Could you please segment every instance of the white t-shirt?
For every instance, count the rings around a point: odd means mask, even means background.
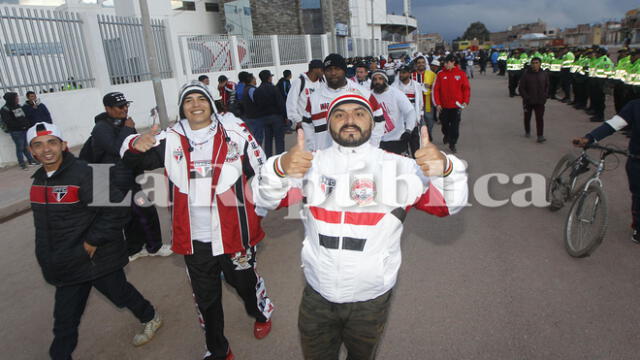
[[[213,170],[212,163],[213,143],[213,139],[217,129],[217,125],[213,124],[205,128],[194,131],[185,125],[185,130],[193,148],[191,154],[189,194],[189,209],[191,216],[191,227],[192,239],[195,240],[208,243],[212,242],[212,229],[216,229],[219,227],[218,218],[214,213],[218,210],[212,206],[211,193]]]

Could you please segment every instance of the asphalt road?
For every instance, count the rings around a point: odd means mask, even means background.
[[[640,247],[630,242],[630,204],[623,159],[610,161],[610,170],[603,177],[610,210],[609,230],[601,247],[590,258],[574,259],[567,255],[562,244],[563,224],[568,208],[552,214],[546,208],[505,206],[494,208],[482,207],[471,194],[471,205],[454,217],[440,219],[415,211],[409,213],[403,237],[403,261],[388,323],[377,358],[381,359],[637,359],[640,346],[640,261]],[[168,258],[143,258],[125,267],[128,278],[158,308],[166,323],[152,342],[138,349],[129,344],[138,326],[132,314],[116,308],[97,292],[92,292],[81,326],[75,359],[200,359],[205,350],[203,333],[198,324],[182,257],[175,255]],[[584,114],[553,100],[547,105],[546,144],[523,138],[521,99],[507,97],[506,80],[492,75],[472,80],[472,104],[464,111],[458,155],[470,163],[470,188],[482,174],[503,173],[510,177],[523,173],[549,174],[558,158],[572,149],[568,140],[593,128]],[[283,220],[284,212],[274,212],[263,222],[268,235],[258,253],[259,271],[276,306],[272,333],[262,341],[252,338],[252,320],[246,315],[237,296],[227,287],[224,293],[226,333],[237,359],[302,359],[297,330],[297,310],[304,282],[299,261],[303,226],[296,220]],[[34,256],[32,214],[28,213],[0,225],[2,289],[0,296],[0,359],[45,359],[50,342],[54,288],[44,282]],[[493,181],[489,192],[495,199],[504,199],[529,185],[500,185]],[[607,143],[624,146],[626,138],[615,134]],[[167,211],[161,211],[166,232]],[[441,145],[439,134],[433,142]]]

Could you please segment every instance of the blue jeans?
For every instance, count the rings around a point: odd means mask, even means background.
[[[264,150],[267,158],[273,155],[273,141],[275,137],[275,156],[284,152],[284,147],[285,125],[283,117],[278,115],[272,115],[261,118],[265,136],[264,143]]]
[[[11,137],[14,142],[16,149],[16,154],[18,162],[21,166],[25,164],[24,162],[23,153],[26,157],[29,163],[35,162],[31,154],[27,148],[26,139],[26,131],[11,131],[10,133]]]
[[[247,124],[256,141],[261,147],[263,146],[264,132],[264,124],[262,120],[262,118],[247,118],[246,121]]]

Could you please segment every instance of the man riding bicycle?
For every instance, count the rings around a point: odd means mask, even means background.
[[[574,139],[573,142],[575,146],[583,147],[592,143],[597,142],[603,139],[628,125],[631,127],[631,135],[628,149],[629,155],[626,165],[626,169],[629,181],[629,186],[632,196],[632,216],[633,220],[632,225],[633,231],[632,240],[636,243],[640,244],[640,98],[627,103],[615,116],[590,132],[583,137]]]

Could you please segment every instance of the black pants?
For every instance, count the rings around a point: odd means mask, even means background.
[[[121,269],[107,275],[91,281],[75,285],[56,287],[54,313],[54,339],[49,351],[52,360],[68,360],[72,359],[71,355],[77,345],[78,335],[78,327],[90,292],[93,286],[119,308],[125,307],[131,311],[142,324],[154,319],[155,313],[153,306],[137,290],[134,286],[127,282],[125,272]]]
[[[588,91],[588,82],[585,75],[577,74],[575,79],[574,86],[574,90],[576,94],[576,98],[575,102],[580,106],[586,108],[588,101],[589,96]]]
[[[411,156],[415,158],[415,154],[416,152],[420,147],[420,129],[422,125],[419,124],[412,130],[409,145],[411,152]],[[433,111],[434,117],[437,112],[437,111]],[[432,134],[430,132],[430,139],[432,138]]]
[[[571,90],[572,76],[569,69],[567,68],[566,68],[561,71],[561,87],[564,94],[564,99],[570,99],[571,97]]]
[[[530,125],[531,121],[532,113],[535,112],[536,128],[537,132],[537,136],[543,136],[544,124],[544,118],[545,104],[523,104],[524,112],[524,125],[525,131],[528,135],[532,129]]]
[[[604,118],[605,104],[605,98],[604,87],[605,83],[604,79],[596,78],[591,78],[589,81],[590,95],[591,103],[591,107],[595,113],[596,116]]]
[[[284,152],[285,142],[284,144],[285,132],[285,123],[283,117],[278,115],[271,115],[263,118],[264,134],[264,150],[267,158],[273,155],[278,155]],[[273,153],[273,143],[275,139],[275,153]]]
[[[504,76],[505,74],[506,69],[506,65],[507,65],[505,60],[501,60],[497,62],[499,70],[498,76]]]
[[[212,353],[215,359],[224,359],[227,353],[229,345],[224,335],[224,318],[222,304],[222,285],[220,273],[222,272],[226,281],[234,288],[242,299],[247,313],[261,323],[269,320],[273,309],[273,305],[267,295],[263,279],[255,272],[255,248],[251,248],[244,254],[225,254],[216,256],[212,255],[211,244],[193,241],[194,254],[185,256],[185,261],[195,300],[202,320],[204,324],[207,349]]]
[[[327,300],[307,284],[304,290],[300,306],[298,322],[304,359],[309,360],[338,360],[341,345],[344,343],[348,353],[347,360],[374,360],[379,342],[387,321],[392,295],[392,290],[371,300],[351,303],[333,303]]]
[[[459,138],[459,129],[461,118],[461,110],[456,108],[450,109],[443,109],[440,115],[440,119],[442,126],[442,130],[443,134],[448,140],[450,146],[456,145]]]
[[[381,141],[380,144],[380,148],[383,150],[394,153],[400,155],[404,154],[404,153],[408,152],[408,145],[406,141],[398,140],[396,141]]]
[[[626,165],[626,169],[628,177],[629,182],[629,186],[632,197],[632,227],[636,230],[640,231],[640,159],[634,159],[628,158]]]
[[[615,112],[619,113],[622,108],[626,103],[629,96],[628,93],[628,87],[621,81],[615,80],[613,93]]]
[[[517,89],[520,77],[518,73],[520,72],[518,71],[509,71],[508,74],[508,83],[509,95],[511,96],[515,96],[516,94],[516,89]]]
[[[550,70],[549,74],[550,79],[549,92],[548,97],[551,98],[556,98],[556,95],[558,87],[560,83],[560,72],[551,72]]]
[[[131,207],[131,218],[124,228],[125,237],[127,244],[129,256],[141,251],[144,245],[149,253],[154,253],[158,251],[162,245],[161,228],[157,210],[154,205],[146,206],[137,206],[135,195]],[[147,199],[144,196],[139,199]],[[137,193],[134,191],[134,195]]]

